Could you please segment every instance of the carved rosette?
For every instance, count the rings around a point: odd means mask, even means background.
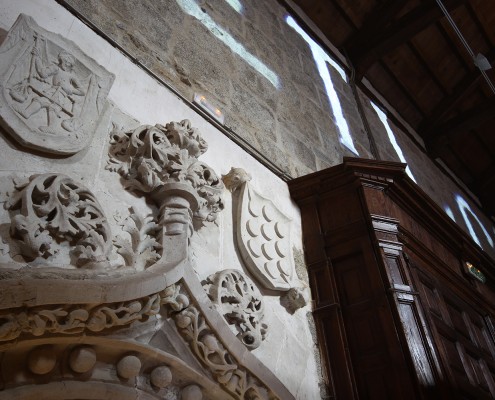
[[[68,249],[68,257],[65,261],[66,266],[73,265],[86,268],[105,267],[111,248],[111,232],[105,216],[99,203],[90,191],[67,176],[60,174],[42,174],[31,176],[28,182],[16,186],[17,190],[6,205],[7,209],[13,213],[20,212],[13,216],[10,229],[11,236],[18,241],[22,255],[28,260],[40,258],[46,259],[58,253]]]
[[[253,282],[244,274],[240,270],[227,269],[209,276],[205,281],[204,286],[208,293],[209,298],[217,307],[219,312],[229,324],[234,326],[237,332],[237,336],[246,347],[251,350],[260,346],[261,342],[265,339],[268,326],[262,322],[264,314],[264,308],[263,297]]]

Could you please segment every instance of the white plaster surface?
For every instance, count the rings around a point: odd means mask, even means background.
[[[95,194],[102,206],[110,223],[113,235],[120,233],[119,220],[128,215],[128,209],[132,206],[142,214],[149,213],[153,207],[144,200],[124,190],[117,174],[105,169],[108,156],[108,133],[113,121],[130,129],[138,123],[151,124],[189,119],[208,143],[209,149],[200,159],[208,164],[220,175],[227,174],[232,166],[243,168],[252,175],[254,188],[264,196],[272,200],[279,209],[293,220],[291,235],[294,247],[302,249],[300,218],[299,210],[290,199],[287,185],[207,122],[168,90],[154,80],[123,55],[53,0],[0,0],[0,28],[7,32],[20,13],[31,15],[40,26],[74,41],[86,54],[117,77],[109,94],[109,100],[115,104],[115,110],[108,111],[89,148],[70,157],[47,157],[24,151],[11,140],[5,132],[0,132],[0,202],[5,201],[6,193],[13,191],[12,176],[25,177],[38,173],[53,172],[64,173],[81,182]],[[280,298],[276,292],[265,293],[266,308],[265,321],[268,325],[268,337],[254,353],[288,388],[298,399],[319,399],[319,393],[315,360],[313,354],[313,343],[306,318],[309,305],[291,315],[280,305]],[[228,268],[243,269],[235,247],[232,214],[231,194],[225,189],[224,197],[226,208],[220,214],[216,224],[210,224],[194,234],[192,241],[192,257],[201,280],[217,271]],[[8,231],[9,215],[0,203],[0,236]],[[131,116],[134,120],[124,117],[117,109]]]

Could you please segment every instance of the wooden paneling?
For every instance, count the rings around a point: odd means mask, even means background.
[[[315,304],[314,312],[327,369],[330,391],[335,398],[352,399],[482,399],[495,397],[495,345],[493,336],[494,296],[495,266],[449,218],[406,177],[403,164],[354,159],[346,159],[342,165],[289,182],[292,197],[302,206],[303,234],[310,278]],[[488,280],[485,285],[475,281],[467,275],[462,266],[466,258],[482,266]]]

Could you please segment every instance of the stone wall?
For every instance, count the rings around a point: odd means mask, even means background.
[[[96,30],[113,41],[139,63],[171,85],[188,100],[192,100],[194,93],[200,93],[221,109],[225,116],[225,125],[273,162],[289,176],[296,177],[340,163],[344,155],[371,158],[370,141],[357,108],[356,99],[347,78],[341,74],[332,62],[327,62],[327,67],[351,135],[355,152],[342,144],[335,115],[309,39],[287,24],[287,10],[276,0],[261,1],[221,0],[128,1],[112,0],[63,0],[65,4],[86,19]],[[461,192],[455,183],[442,172],[410,138],[411,133],[407,134],[392,124],[392,129],[418,184],[443,208],[450,207],[456,221],[468,231],[459,207],[454,198],[455,194]],[[399,161],[396,150],[392,147],[383,125],[370,105],[368,98],[361,93],[361,100],[381,159]],[[490,235],[494,233],[492,222],[481,213],[475,202],[463,196]],[[473,229],[478,231],[479,241],[485,250],[495,255],[495,250],[476,222]]]
[[[302,253],[300,218],[299,211],[290,198],[286,184],[195,112],[176,96],[55,1],[22,0],[15,2],[1,0],[0,5],[0,29],[9,31],[21,12],[31,17],[10,39],[9,45],[3,48],[0,68],[10,72],[2,75],[2,127],[0,133],[0,284],[3,295],[0,304],[0,341],[5,352],[15,347],[11,339],[20,336],[25,358],[34,331],[36,344],[50,345],[85,340],[84,326],[64,332],[65,324],[56,322],[31,331],[30,325],[41,321],[34,316],[14,333],[8,321],[17,318],[17,312],[29,313],[31,305],[40,308],[62,303],[66,307],[83,303],[107,307],[108,298],[120,307],[125,296],[134,308],[151,287],[159,293],[177,279],[177,271],[153,274],[154,264],[151,258],[136,271],[123,256],[121,237],[132,250],[132,240],[150,240],[144,232],[148,223],[161,223],[159,205],[145,194],[126,190],[124,177],[111,164],[114,135],[130,131],[142,124],[148,124],[147,130],[160,123],[162,134],[168,122],[188,119],[208,145],[208,151],[200,156],[200,173],[195,170],[193,181],[205,179],[224,187],[216,178],[227,175],[232,167],[240,167],[252,174],[251,188],[272,203],[263,203],[293,220],[283,236],[293,238],[285,251],[289,260]],[[253,373],[281,398],[318,398],[320,394],[318,369],[313,350],[315,346],[307,316],[311,307],[305,300],[294,309],[286,296],[290,285],[303,300],[310,298],[307,277],[297,275],[295,262],[291,265],[293,276],[282,290],[257,283],[264,303],[264,316],[268,331],[258,348],[247,350],[236,337],[235,328],[225,322],[220,313],[209,301],[199,281],[208,286],[211,294],[215,274],[229,269],[257,278],[248,272],[238,248],[236,196],[223,187],[221,194],[223,207],[215,221],[205,219],[186,242],[189,250],[179,269],[191,266],[189,273],[185,271],[180,285],[200,315],[213,329],[203,337],[212,354],[233,346],[238,349],[219,361],[230,363],[222,373],[229,372],[233,364],[242,366],[241,376],[260,369],[266,373]],[[19,74],[41,70],[35,64],[33,56],[38,55],[46,66],[54,67],[61,48],[75,57],[75,72],[87,85],[89,73],[83,66],[83,54],[115,77],[107,99],[99,115],[89,143],[69,154],[54,154],[69,134],[61,131],[52,134],[53,141],[43,147],[31,145],[46,133],[40,123],[46,116],[49,107],[28,116],[13,110],[29,108],[31,97],[15,103],[9,74],[20,66],[35,66],[31,68],[19,68]],[[77,193],[92,193],[84,198],[98,203],[98,214],[105,219],[106,244],[104,257],[97,260],[94,269],[71,255],[74,240],[65,237],[49,238],[60,230],[50,222],[54,214],[63,219],[69,211],[39,216],[42,222],[28,221],[34,214],[18,216],[25,211],[10,205],[19,203],[24,181],[39,174],[68,175],[71,180],[69,187],[85,187]],[[194,373],[201,376],[196,382],[202,389],[204,399],[231,398],[222,387],[229,385],[249,385],[254,382],[228,375],[215,380],[219,372],[208,370],[209,362],[197,358],[180,335],[182,319],[177,325],[163,307],[140,319],[126,320],[123,327],[111,326],[111,332],[90,331],[90,336],[105,349],[104,340],[111,340],[116,347],[115,364],[129,352],[144,362],[155,356],[154,367],[163,362],[173,369],[169,360],[156,361],[157,353],[164,352],[182,360],[196,372],[184,372],[185,380],[175,382],[184,392],[194,381]],[[136,375],[120,381],[118,367],[99,364],[103,356],[97,352],[96,374],[82,376],[87,382],[112,383],[134,390],[147,390],[153,398],[177,398],[179,388],[151,387],[146,367],[138,368]],[[54,355],[52,360],[60,380],[80,380],[57,363]],[[8,128],[13,119],[23,121],[31,135],[22,140],[15,135],[21,124]],[[204,145],[193,130],[189,132],[202,150],[198,151],[194,144],[185,153],[204,152]],[[90,284],[85,291],[73,287],[73,274]],[[181,252],[175,246],[169,244],[158,261]],[[6,378],[8,390],[25,384],[24,380]],[[41,37],[48,48],[34,51],[34,44]],[[21,238],[26,233],[39,239],[30,245]],[[35,36],[29,24],[37,23],[43,31]],[[138,235],[131,224],[141,218],[142,227]],[[159,247],[153,245],[150,251],[142,250],[145,258],[157,252]],[[66,199],[73,208],[79,199],[76,194]],[[28,93],[33,99],[43,93],[37,89]],[[41,206],[46,205],[36,190],[32,189]],[[167,141],[163,137],[152,145],[165,146]],[[186,279],[197,280],[197,285],[186,286]],[[134,282],[134,289],[122,281],[128,278]],[[149,169],[150,175],[135,173],[145,180],[154,174]],[[151,356],[139,355],[144,346]],[[33,254],[27,252],[32,246],[39,247]],[[298,257],[298,271],[305,270]],[[49,207],[58,202],[52,195]],[[49,89],[53,82],[48,78],[45,83]],[[40,377],[26,376],[29,382]],[[147,166],[158,166],[148,159]],[[66,350],[57,347],[57,355]],[[40,373],[44,383],[50,380]],[[42,82],[38,76],[31,81]],[[126,343],[119,348],[119,340]],[[68,118],[64,113],[58,119]]]

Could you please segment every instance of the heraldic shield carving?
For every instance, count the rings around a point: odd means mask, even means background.
[[[37,25],[31,17],[21,14],[9,32],[0,49],[0,84],[1,88],[0,103],[0,120],[4,128],[21,144],[30,148],[50,153],[66,155],[73,154],[83,149],[89,144],[106,104],[106,99],[114,79],[114,75],[110,73],[85,54],[73,43],[56,34],[46,31]]]
[[[292,253],[290,235],[290,227],[291,219],[281,212],[271,200],[267,199],[256,192],[249,182],[251,178],[247,172],[240,168],[232,168],[228,175],[223,177],[226,187],[236,194],[237,210],[237,241],[242,258],[248,269],[266,288],[281,291],[288,291],[293,285],[293,277],[295,269]]]

